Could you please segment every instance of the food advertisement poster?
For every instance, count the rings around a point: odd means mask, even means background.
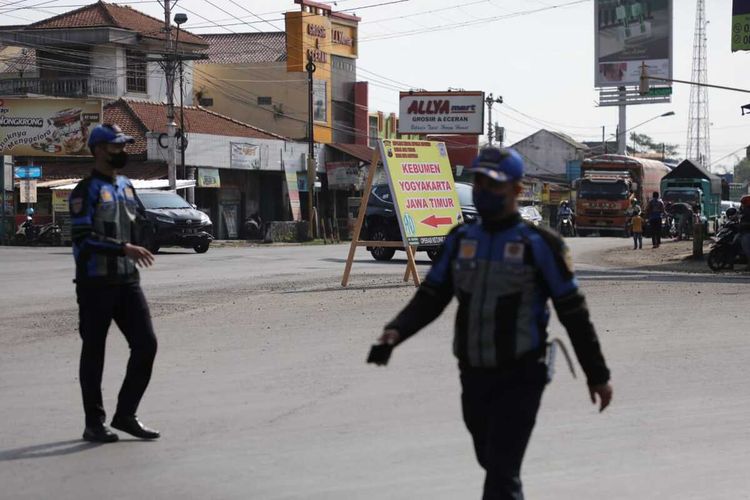
[[[0,98],[0,154],[19,156],[91,156],[86,142],[91,129],[102,122],[102,102],[98,100],[35,98]]]

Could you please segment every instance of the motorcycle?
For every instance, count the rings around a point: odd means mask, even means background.
[[[747,259],[742,250],[739,236],[739,222],[735,220],[726,223],[713,238],[713,242],[707,259],[707,263],[711,270],[718,272],[724,269],[733,269],[735,264],[747,264]]]
[[[259,240],[264,238],[264,225],[262,219],[257,212],[246,219],[244,223],[245,238],[248,240]]]
[[[62,233],[59,225],[51,223],[40,225],[34,225],[32,216],[27,216],[25,221],[18,226],[15,236],[15,244],[20,245],[33,245],[60,246],[62,243]]]
[[[575,230],[573,225],[572,216],[570,215],[562,215],[559,222],[560,228],[560,234],[564,237],[571,237],[575,235]]]

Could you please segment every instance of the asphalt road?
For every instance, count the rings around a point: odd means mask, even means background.
[[[138,414],[144,422],[163,431],[157,442],[129,440],[97,447],[80,441],[83,421],[77,377],[79,346],[70,254],[62,249],[0,249],[0,499],[114,499],[479,499],[482,477],[460,416],[458,374],[450,350],[453,304],[440,319],[398,349],[387,369],[364,364],[367,349],[382,327],[412,295],[414,288],[402,283],[404,260],[382,265],[360,251],[348,290],[339,286],[348,246],[211,249],[205,256],[177,250],[158,256],[157,267],[143,272],[143,286],[149,298],[160,343],[153,380]],[[606,249],[628,245],[623,239],[571,239],[574,258],[614,377],[615,399],[611,409],[600,415],[590,403],[583,379],[575,380],[559,366],[556,380],[547,390],[522,475],[529,499],[750,499],[750,426],[750,398],[746,378],[750,354],[747,277],[633,271],[602,266],[597,256]],[[104,383],[105,405],[111,413],[127,357],[125,339],[112,327]],[[566,336],[555,320],[550,333]],[[424,276],[429,262],[419,265]]]

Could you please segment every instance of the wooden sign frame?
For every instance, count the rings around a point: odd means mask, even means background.
[[[421,282],[416,265],[415,255],[416,253],[416,248],[409,245],[405,238],[403,242],[393,241],[366,241],[360,240],[361,232],[374,180],[378,165],[381,159],[380,154],[380,148],[376,147],[371,161],[362,199],[360,205],[357,219],[352,237],[350,248],[341,285],[345,288],[348,284],[355,254],[358,247],[402,248],[406,251],[407,259],[407,266],[403,280],[406,283],[412,278],[415,286],[420,286]]]

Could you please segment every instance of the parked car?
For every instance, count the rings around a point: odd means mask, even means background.
[[[389,186],[385,184],[379,184],[372,187],[360,239],[371,241],[402,241],[399,223],[396,216],[395,208]],[[473,204],[472,188],[471,184],[463,183],[456,183],[456,189],[461,207],[464,222],[472,222],[478,219],[477,212]],[[376,260],[385,261],[392,259],[398,249],[403,252],[403,248],[366,247],[371,254]],[[417,251],[425,251],[433,262],[439,256],[442,245],[419,246]]]
[[[198,210],[178,194],[165,191],[138,191],[139,209],[138,228],[141,244],[154,253],[158,252],[162,246],[177,246],[185,248],[192,248],[198,253],[204,253],[208,251],[210,244],[213,239],[211,235],[212,223],[208,215]]]

